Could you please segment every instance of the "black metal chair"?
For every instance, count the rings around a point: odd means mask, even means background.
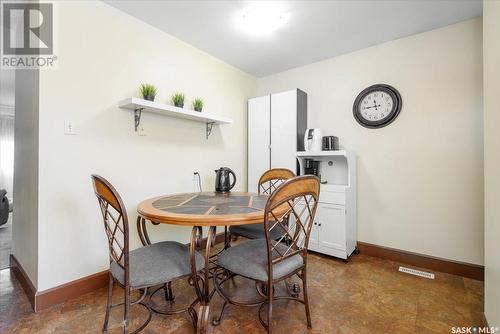
[[[94,190],[103,216],[105,231],[108,239],[110,263],[110,269],[107,305],[105,319],[102,332],[107,333],[111,308],[124,305],[123,333],[129,333],[129,314],[130,306],[138,304],[146,308],[149,313],[148,319],[131,333],[137,333],[144,329],[150,321],[152,316],[152,307],[144,301],[150,287],[160,285],[165,286],[175,280],[192,276],[190,261],[189,247],[181,243],[170,241],[159,242],[129,251],[129,225],[125,207],[120,196],[111,184],[100,176],[92,175]],[[112,290],[115,282],[125,289],[124,302],[112,305]],[[195,300],[189,307],[171,313],[188,312],[196,329],[197,316],[194,307],[199,300]],[[196,268],[204,269],[204,257],[196,252]],[[138,300],[131,302],[131,290],[140,290],[141,294]]]
[[[258,184],[258,193],[261,194],[271,195],[283,182],[296,176],[292,171],[282,168],[277,168],[266,171],[260,178]],[[229,226],[229,232],[231,237],[236,238],[239,236],[249,239],[256,239],[265,238],[264,228],[262,224],[248,224],[244,225]],[[279,231],[273,231],[273,232],[278,239],[279,236]]]
[[[311,230],[318,203],[320,184],[319,179],[314,176],[301,176],[286,181],[273,192],[266,205],[263,226],[265,234],[265,239],[256,239],[231,247],[219,254],[218,261],[219,267],[214,275],[214,285],[217,291],[224,301],[219,317],[213,321],[214,326],[219,324],[228,303],[240,306],[259,306],[259,319],[262,325],[267,329],[268,333],[272,333],[272,319],[273,301],[283,299],[294,300],[304,304],[307,318],[307,327],[311,329],[311,322],[307,290],[307,249]],[[254,281],[258,284],[267,284],[267,293],[258,300],[244,302],[231,300],[223,291],[222,285],[237,275],[244,277]],[[298,296],[275,296],[274,285],[296,275],[302,280],[303,298],[299,300]],[[267,323],[261,318],[261,310],[267,304]],[[280,237],[276,240],[273,235],[273,231],[279,231]]]

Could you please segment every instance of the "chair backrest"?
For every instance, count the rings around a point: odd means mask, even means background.
[[[265,232],[268,250],[268,268],[270,277],[272,277],[272,265],[297,254],[301,254],[306,262],[307,249],[312,226],[318,203],[320,187],[320,181],[316,176],[308,175],[293,178],[286,181],[275,190],[268,200],[265,210],[264,228]],[[276,234],[281,236],[276,240]]]
[[[128,282],[128,266],[129,240],[128,219],[125,207],[121,198],[116,190],[107,180],[100,176],[96,175],[91,175],[95,193],[97,197],[103,218],[106,235],[108,240],[110,261],[116,262],[125,272],[125,281]]]
[[[260,178],[258,184],[258,190],[259,194],[265,194],[269,195],[273,193],[282,183],[291,178],[295,177],[295,174],[291,171],[287,169],[281,168],[274,168],[276,169],[271,169],[265,172]]]

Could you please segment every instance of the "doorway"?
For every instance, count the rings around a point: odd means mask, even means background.
[[[0,71],[0,270],[9,267],[9,257],[11,253],[12,245],[12,213],[14,200],[13,195],[13,188],[14,150],[14,131],[15,109],[15,71],[2,69]]]

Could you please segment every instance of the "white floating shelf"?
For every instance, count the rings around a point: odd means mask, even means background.
[[[199,112],[192,110],[176,107],[174,106],[133,97],[122,100],[118,104],[119,107],[124,109],[133,110],[135,118],[135,125],[136,131],[140,123],[141,113],[145,111],[159,114],[172,117],[185,119],[205,123],[207,132],[207,139],[210,134],[213,125],[225,124],[229,124],[233,122],[232,119],[213,115],[205,112]]]

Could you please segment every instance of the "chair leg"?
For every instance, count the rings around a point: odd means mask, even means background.
[[[172,282],[167,282],[169,283],[166,283],[164,288],[165,292],[165,299],[167,302],[171,302],[174,301],[175,297],[173,293],[172,286]]]
[[[113,284],[114,283],[113,278],[111,274],[109,274],[108,294],[108,296],[106,308],[105,318],[103,326],[102,333],[105,334],[108,332],[108,325],[111,308],[112,304],[112,300]]]
[[[225,309],[228,303],[225,299],[224,301],[218,317],[217,318],[215,317],[213,318],[212,323],[213,326],[218,326],[220,323],[222,319],[224,312]]]
[[[227,249],[231,247],[231,240],[232,236],[228,229],[227,225],[225,228],[224,235],[224,249]]]
[[[270,279],[269,281],[267,290],[268,306],[268,326],[267,330],[268,334],[271,334],[272,332],[272,317],[273,297],[273,289],[274,291],[273,284],[273,283]]]
[[[307,271],[305,267],[302,271],[303,291],[304,303],[306,314],[307,322],[307,326],[310,330],[312,327],[310,313],[307,286]]]
[[[197,328],[197,324],[198,320],[197,313],[194,307],[199,301],[197,298],[188,308],[188,313],[191,318],[194,329],[195,334],[196,333],[198,332]]]
[[[130,287],[127,285],[124,290],[125,295],[124,298],[125,299],[124,304],[124,313],[123,330],[123,334],[128,334],[129,317],[130,303]]]

